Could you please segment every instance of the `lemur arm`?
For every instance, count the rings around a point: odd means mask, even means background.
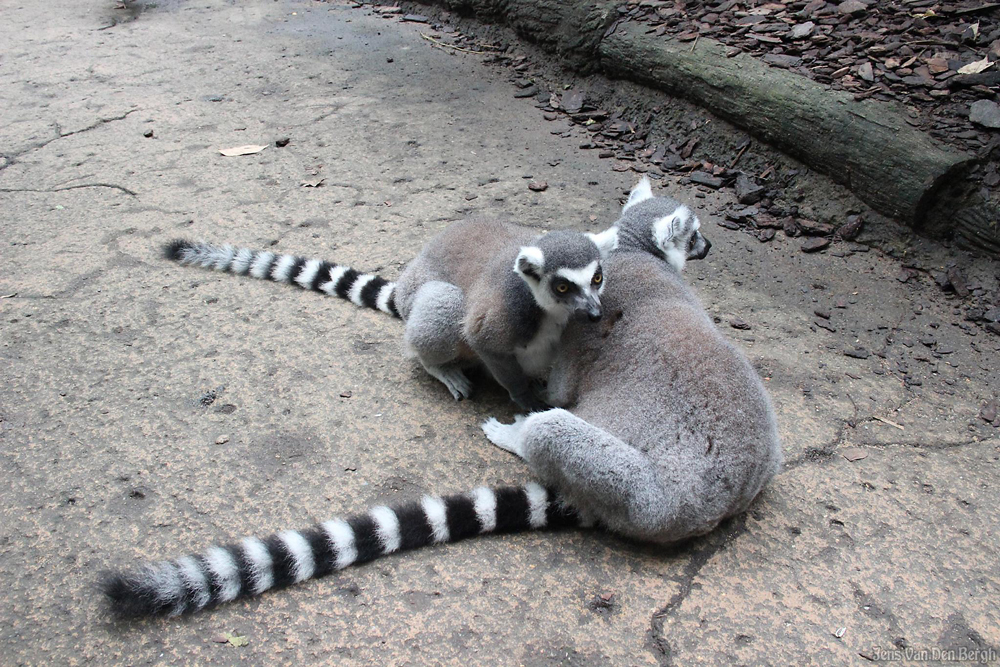
[[[528,411],[543,410],[549,408],[533,394],[531,387],[531,380],[523,371],[516,357],[512,354],[506,354],[477,350],[477,354],[493,377],[507,390],[512,400],[522,409]]]

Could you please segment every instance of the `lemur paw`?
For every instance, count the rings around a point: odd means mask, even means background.
[[[472,388],[471,383],[460,368],[455,367],[429,366],[425,368],[432,376],[442,382],[457,401],[469,398],[472,393]]]
[[[504,425],[494,418],[491,418],[482,424],[482,428],[487,438],[495,445],[523,459],[524,457],[524,450],[520,435],[522,424],[524,418],[521,417],[519,422],[516,418],[515,424],[509,425]]]

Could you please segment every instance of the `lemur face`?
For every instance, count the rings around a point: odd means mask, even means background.
[[[602,315],[600,298],[605,282],[600,261],[617,246],[617,230],[611,229],[596,235],[567,232],[554,232],[541,237],[535,245],[522,248],[515,263],[515,269],[531,290],[538,305],[548,313],[561,318],[574,317],[598,322]]]
[[[688,259],[704,259],[712,245],[700,232],[700,221],[689,208],[668,197],[654,197],[648,178],[644,178],[631,192],[622,212],[622,217],[616,224],[629,227],[631,233],[651,239],[653,245],[670,265],[680,272],[683,268]]]
[[[654,222],[652,231],[654,242],[663,253],[667,261],[679,271],[683,270],[686,260],[691,259],[703,259],[711,247],[711,242],[700,233],[700,221],[686,206],[680,205],[673,212],[658,219]]]
[[[599,261],[595,260],[586,266],[578,269],[560,268],[554,274],[545,277],[542,287],[550,292],[553,302],[573,316],[581,319],[585,317],[594,323],[602,318],[600,298],[604,283],[602,268]]]

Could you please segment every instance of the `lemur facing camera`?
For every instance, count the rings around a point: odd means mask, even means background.
[[[545,377],[566,323],[574,317],[597,321],[602,315],[600,296],[605,284],[600,261],[617,245],[614,229],[596,235],[559,230],[540,235],[537,230],[490,218],[474,218],[454,223],[430,240],[406,267],[396,283],[334,263],[224,245],[177,240],[166,246],[166,256],[181,263],[286,283],[345,299],[404,319],[406,354],[418,359],[428,373],[443,383],[458,401],[471,395],[471,385],[463,369],[480,361],[523,410],[546,407],[532,392],[531,380]]]
[[[593,526],[654,543],[670,543],[708,532],[726,518],[741,513],[778,470],[782,457],[773,411],[764,387],[743,354],[722,336],[679,275],[686,260],[703,258],[710,247],[693,212],[670,198],[654,197],[645,178],[633,191],[613,229],[621,243],[606,263],[614,277],[602,296],[609,316],[601,326],[569,324],[549,378],[550,401],[564,407],[534,413],[506,427],[492,420],[483,426],[490,441],[524,458],[540,482],[517,488],[482,488],[448,497],[430,496],[394,508],[380,506],[346,520],[335,519],[303,531],[292,530],[172,560],[148,563],[129,573],[109,573],[102,585],[112,611],[121,617],[183,614],[295,583],[399,551],[492,533]]]

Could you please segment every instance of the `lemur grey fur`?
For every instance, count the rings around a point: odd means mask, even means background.
[[[523,458],[540,483],[550,486],[568,504],[614,532],[648,542],[669,543],[709,532],[725,519],[743,512],[780,467],[782,456],[774,412],[764,386],[745,356],[718,331],[679,273],[686,259],[703,257],[710,245],[699,231],[700,223],[688,208],[671,199],[654,196],[645,178],[632,192],[617,223],[619,246],[605,264],[614,279],[602,297],[609,316],[604,326],[589,328],[568,326],[548,380],[549,402],[562,407],[517,418],[511,426],[490,419],[483,428],[492,443]]]
[[[404,338],[407,354],[418,359],[430,375],[441,381],[458,401],[469,396],[472,390],[463,368],[480,361],[523,410],[544,407],[531,391],[531,379],[545,376],[561,332],[572,315],[601,319],[600,294],[604,286],[600,260],[616,246],[614,229],[598,235],[558,230],[540,236],[536,230],[489,218],[476,218],[452,224],[425,245],[395,283],[333,263],[223,245],[175,241],[166,247],[166,257],[183,263],[292,284],[342,298],[400,317],[406,322]]]

